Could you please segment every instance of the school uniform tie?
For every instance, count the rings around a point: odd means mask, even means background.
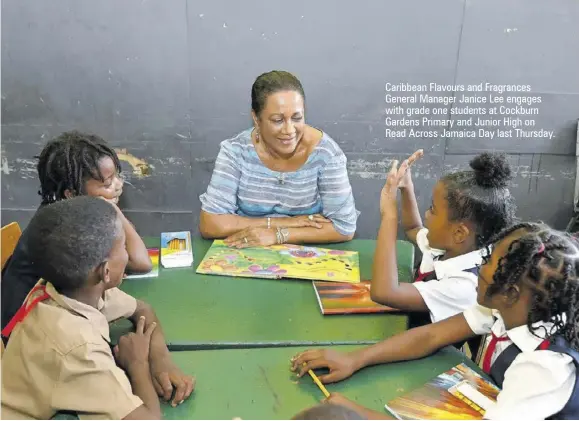
[[[509,339],[506,334],[498,338],[492,331],[491,333],[491,338],[487,347],[486,353],[485,353],[482,366],[483,371],[488,374],[490,373],[492,357],[496,348],[498,342],[505,341]]]

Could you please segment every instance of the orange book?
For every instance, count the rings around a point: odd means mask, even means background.
[[[321,312],[324,315],[348,314],[369,313],[381,313],[394,312],[399,310],[373,302],[370,293],[371,282],[366,280],[356,284],[330,282],[314,281],[313,286],[317,297]]]

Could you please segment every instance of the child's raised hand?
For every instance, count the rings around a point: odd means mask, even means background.
[[[382,215],[391,211],[396,212],[396,199],[398,187],[399,188],[411,187],[412,181],[410,171],[410,166],[423,156],[423,150],[421,149],[415,152],[398,167],[398,161],[394,160],[391,168],[387,176],[386,183],[381,192],[380,205],[380,211]]]
[[[411,174],[410,167],[418,160],[424,155],[423,150],[419,149],[412,154],[406,161],[408,164],[404,173],[401,177],[397,187],[401,189],[410,187],[412,184]],[[402,165],[401,168],[402,170]]]
[[[400,182],[400,177],[406,172],[407,166],[407,161],[404,161],[398,169],[398,160],[394,160],[391,168],[387,176],[386,182],[381,192],[380,201],[380,211],[382,215],[391,211],[396,212],[396,202],[398,186]]]

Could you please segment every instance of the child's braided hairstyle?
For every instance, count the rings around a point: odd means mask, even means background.
[[[38,158],[37,169],[41,187],[38,193],[42,198],[42,205],[49,204],[66,198],[64,191],[68,190],[75,196],[84,194],[85,183],[89,178],[104,181],[99,169],[99,160],[108,156],[113,160],[118,173],[121,173],[121,164],[114,150],[108,146],[104,139],[98,136],[77,131],[71,131],[63,133],[46,144]]]
[[[493,280],[487,291],[487,297],[502,291],[507,287],[516,284],[530,287],[533,295],[527,323],[528,327],[534,334],[540,328],[532,325],[537,322],[553,323],[553,329],[547,332],[547,336],[551,336],[556,332],[564,337],[573,349],[579,350],[579,241],[568,233],[554,230],[542,223],[520,223],[501,232],[491,240],[491,244],[495,244],[516,231],[521,231],[521,235],[511,243],[505,256],[500,258]],[[486,255],[490,256],[490,248]]]

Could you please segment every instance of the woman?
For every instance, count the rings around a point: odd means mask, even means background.
[[[224,238],[227,245],[234,247],[265,246],[284,243],[326,243],[347,241],[353,238],[359,213],[356,209],[346,169],[346,157],[335,141],[323,132],[304,123],[305,95],[300,81],[289,72],[273,71],[259,76],[251,87],[253,128],[242,132],[233,138],[222,142],[211,180],[206,193],[200,196],[202,207],[200,218],[200,232],[206,238]]]

